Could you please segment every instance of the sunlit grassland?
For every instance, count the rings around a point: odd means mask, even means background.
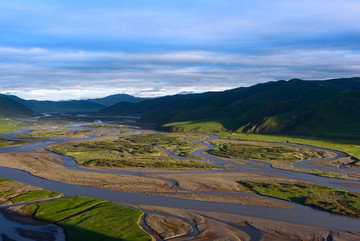
[[[127,129],[132,127],[129,126],[122,125],[110,124],[89,124],[87,125],[83,125],[84,127],[98,129]]]
[[[55,193],[45,190],[30,190],[35,188],[29,187],[27,187],[28,191],[24,193],[24,185],[20,183],[16,182],[12,180],[4,179],[0,178],[0,197],[6,197],[0,201],[5,202],[9,201],[14,204],[19,203],[27,202],[47,198],[58,197],[62,195],[61,193]]]
[[[302,173],[303,172],[311,174],[318,176],[331,178],[344,179],[349,179],[347,175],[346,174],[342,174],[334,172],[326,171],[314,170],[302,169]]]
[[[45,190],[36,190],[23,194],[22,194],[10,199],[11,202],[14,203],[20,203],[32,201],[45,198],[57,197],[61,195],[61,193],[53,193],[49,191]]]
[[[197,141],[202,140],[207,137],[203,135],[196,135],[174,134],[149,134],[147,135],[140,135],[124,137],[123,139],[130,141],[137,144],[142,144],[156,146],[163,149],[168,150],[173,154],[179,156],[193,159],[197,159],[199,158],[191,154],[194,150],[203,148],[203,146],[194,144],[189,141]]]
[[[8,190],[0,192],[0,197],[3,197],[16,193],[16,190]]]
[[[86,132],[80,132],[76,133],[66,128],[60,129],[46,129],[40,128],[42,129],[30,129],[31,132],[29,133],[25,133],[18,135],[20,139],[21,138],[30,138],[34,137],[49,138],[59,138],[63,137],[70,138],[82,137],[82,134],[88,133]]]
[[[135,210],[113,203],[97,199],[82,197],[67,197],[55,200],[36,203],[25,206],[23,209],[35,218],[43,221],[52,222],[64,227],[68,241],[87,240],[91,241],[99,240],[120,241],[118,240],[129,241],[140,241],[152,240],[151,236],[141,229],[139,223],[143,212]]]
[[[17,131],[19,129],[28,126],[27,124],[24,124],[18,121],[8,120],[0,120],[0,135],[1,135]]]
[[[122,157],[127,157],[144,155],[149,156],[161,156],[161,152],[153,146],[149,145],[141,145],[131,143],[120,139],[115,140],[101,141],[92,141],[82,142],[74,144],[66,144],[50,147],[49,150],[57,153],[63,155],[73,156],[79,164],[83,164],[91,158],[96,159],[101,158],[108,159]]]
[[[331,139],[326,139],[303,137],[294,137],[282,136],[266,135],[254,134],[230,133],[224,132],[218,135],[227,140],[228,139],[248,140],[255,141],[277,142],[282,143],[293,143],[306,145],[310,145],[316,147],[335,150],[341,151],[346,153],[360,160],[360,140],[353,140]],[[360,166],[360,161],[354,161],[353,166]]]
[[[310,206],[327,211],[331,213],[348,216],[356,217],[360,217],[360,194],[322,186],[311,184],[295,184],[285,183],[263,182],[240,181],[239,184],[250,189],[261,195],[277,198],[288,201]]]
[[[176,132],[186,132],[205,133],[218,133],[222,132],[226,130],[223,125],[218,122],[212,121],[185,121],[183,122],[177,122],[169,123],[162,125],[162,128],[169,131]]]
[[[136,130],[123,130],[109,131],[109,130],[104,128],[104,130],[91,130],[87,129],[79,130],[73,132],[73,136],[75,136],[75,137],[80,135],[87,134],[98,136],[110,136],[123,135],[127,135],[136,133]]]
[[[30,129],[31,133],[25,133],[18,135],[20,139],[21,138],[45,138],[43,139],[50,138],[84,138],[86,134],[89,134],[97,136],[105,136],[118,135],[131,134],[135,132],[131,131],[125,131],[119,130],[115,132],[106,131],[90,130],[85,129],[83,130],[79,130],[73,131],[64,127],[63,128],[57,129],[44,128],[34,129]]]
[[[59,154],[73,157],[78,164],[88,166],[120,167],[130,167],[153,168],[201,168],[201,169],[216,168],[211,164],[199,161],[185,160],[179,160],[174,158],[170,158],[165,155],[159,150],[152,145],[148,144],[139,144],[135,141],[144,140],[139,138],[131,139],[134,137],[140,137],[138,136],[125,137],[127,138],[102,141],[90,141],[78,143],[66,143],[49,147],[49,150]]]
[[[0,197],[4,197],[8,195],[16,193],[16,191],[8,188],[6,187],[6,183],[13,182],[15,181],[11,180],[0,178]]]
[[[312,150],[305,148],[283,146],[279,144],[266,143],[262,142],[237,142],[233,140],[216,140],[211,142],[212,144],[217,145],[215,149],[209,151],[210,154],[230,158],[235,158],[259,161],[270,163],[272,167],[282,169],[306,173],[324,177],[342,179],[348,179],[347,175],[333,172],[306,169],[293,167],[292,163],[300,161],[304,159],[326,158],[328,154],[324,151],[320,150]]]
[[[118,167],[123,168],[127,167],[142,168],[157,168],[180,169],[216,169],[216,167],[211,164],[199,161],[195,161],[179,160],[172,158],[149,158],[139,157],[141,158],[123,159],[114,160],[104,159],[97,159],[88,161],[83,165],[90,166]]]
[[[92,207],[98,204],[106,202],[107,201],[92,198],[84,197],[73,196],[71,197],[67,197],[49,201],[40,202],[28,205],[24,209],[34,217],[41,220],[48,222],[55,222],[66,218],[76,213],[83,211]]]
[[[302,148],[283,146],[282,145],[263,143],[259,142],[255,143],[251,142],[243,143],[226,142],[226,140],[217,140],[210,143],[217,145],[215,149],[209,151],[210,154],[226,157],[233,158],[237,158],[253,160],[262,161],[281,161],[296,162],[300,161],[304,159],[312,159],[323,158],[326,152],[319,150],[320,151]]]
[[[11,182],[13,182],[13,180],[6,179],[2,178],[0,178],[0,183]]]
[[[110,136],[123,135],[127,135],[136,133],[136,130],[130,130],[132,129],[126,130],[118,130],[114,132],[103,129],[105,130],[79,130],[74,132],[75,135],[82,134],[89,134],[97,136]]]
[[[137,132],[136,130],[132,129],[126,129],[125,127],[125,130],[117,129],[113,130],[105,128],[96,128],[95,130],[89,129],[85,129],[74,131],[73,135],[89,134],[97,136],[105,136],[120,135],[124,135],[133,134]],[[91,126],[93,125],[88,125]],[[96,130],[99,129],[101,130]]]
[[[34,202],[23,206],[22,209],[31,216],[39,220],[57,224],[65,228],[67,239],[71,241],[76,240],[111,240],[117,241],[124,240],[133,241],[140,240],[152,240],[151,236],[142,230],[139,225],[140,220],[143,213],[120,205],[103,200],[85,197],[74,197],[59,198],[48,201],[38,201],[42,199],[61,196],[63,194],[57,193],[53,193],[46,190],[33,190],[23,194],[24,184],[15,182],[11,180],[0,178],[0,197],[2,197],[2,202],[8,200],[14,203]],[[14,198],[4,197],[8,195]],[[31,186],[26,187],[31,189]],[[22,193],[19,195],[16,193]]]
[[[227,139],[233,139],[255,141],[277,142],[282,143],[287,143],[285,142],[300,144],[309,145],[321,148],[331,149],[341,151],[346,153],[360,160],[360,139],[331,138],[305,137],[290,136],[268,135],[257,134],[235,133],[225,130],[221,124],[217,122],[205,121],[189,121],[185,122],[175,122],[166,124],[161,127],[173,132],[186,132],[209,133],[218,135],[222,138]],[[352,166],[356,167],[360,167],[360,161],[353,161]]]
[[[8,140],[0,138],[0,147],[5,147],[12,146],[23,145],[28,143],[30,142],[15,140]]]

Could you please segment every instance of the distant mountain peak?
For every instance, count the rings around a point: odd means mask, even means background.
[[[147,99],[149,98],[145,98],[135,97],[128,94],[116,94],[112,95],[101,98],[88,99],[85,101],[87,101],[104,105],[105,106],[111,106],[116,104],[120,102],[125,102],[136,103]]]

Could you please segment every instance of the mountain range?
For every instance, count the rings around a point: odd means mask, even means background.
[[[118,95],[113,95],[102,98],[91,99],[83,100],[55,101],[48,101],[28,100],[22,99],[16,96],[12,95],[0,95],[4,98],[10,99],[33,111],[38,113],[55,112],[65,113],[84,112],[96,112],[121,101],[132,102],[139,102],[145,99],[132,96],[125,94],[116,94]],[[7,109],[10,110],[10,107]]]
[[[269,82],[248,87],[243,87],[221,92],[209,92],[201,94],[177,95],[148,100],[137,103],[121,103],[105,108],[101,112],[105,114],[127,115],[141,115],[140,121],[160,124],[188,121],[194,121],[198,123],[211,121],[220,123],[226,129],[239,132],[252,133],[306,135],[345,136],[360,136],[360,78],[344,78],[320,81],[316,80],[305,80],[295,79],[284,81]],[[179,127],[175,123],[172,127],[179,131]],[[172,125],[167,125],[170,130]]]
[[[24,100],[14,96],[0,95],[1,115],[11,115],[15,116],[24,115],[31,115],[35,112],[96,112],[100,115],[141,115],[140,122],[154,123],[160,126],[166,125],[166,130],[187,131],[193,131],[183,125],[179,125],[180,122],[189,121],[200,124],[210,122],[216,123],[223,128],[232,131],[249,133],[306,135],[356,137],[360,137],[360,77],[348,78],[322,80],[306,80],[294,79],[287,81],[283,80],[259,84],[249,87],[243,87],[221,92],[208,92],[200,94],[192,94],[168,96],[152,99],[143,99],[127,95],[114,95],[103,98],[77,101],[46,101]],[[15,111],[12,115],[10,108]]]

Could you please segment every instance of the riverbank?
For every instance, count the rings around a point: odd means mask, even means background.
[[[280,181],[289,183],[302,182],[307,182],[349,190],[359,190],[358,181],[353,181],[319,177],[307,174],[275,169],[265,163],[247,161],[241,164],[218,158],[213,156],[199,155],[209,147],[204,144],[202,139],[201,144],[206,148],[200,149],[191,154],[206,159],[216,165],[232,165],[234,170],[225,169],[219,170],[183,170],[128,168],[124,169],[93,167],[89,168],[77,167],[73,160],[41,150],[31,150],[31,146],[24,151],[11,152],[15,149],[8,148],[9,152],[0,154],[0,165],[9,168],[0,168],[0,174],[6,176],[12,175],[26,183],[31,183],[32,185],[63,193],[67,196],[80,195],[133,205],[157,206],[157,208],[179,208],[183,210],[197,210],[197,212],[209,212],[216,209],[224,223],[231,223],[228,215],[238,215],[261,219],[269,221],[287,222],[291,225],[307,224],[316,227],[323,227],[326,231],[322,235],[326,233],[332,237],[339,238],[331,230],[357,231],[360,224],[359,219],[344,217],[333,215],[296,204],[251,194],[240,188],[237,182],[242,180],[253,181]],[[228,226],[234,229],[234,236],[243,237],[250,235],[256,223],[249,228],[243,230],[236,221],[233,225],[218,226],[221,230],[229,230]],[[292,232],[284,223],[287,236],[281,237],[285,240],[292,236]],[[166,220],[159,217],[153,217],[158,226]],[[193,226],[179,224],[183,231],[178,231],[183,233]],[[274,237],[275,232],[271,235],[261,231],[260,237]],[[63,139],[36,146],[43,148]],[[198,233],[196,238],[216,237],[211,235],[207,236],[203,236]],[[304,230],[310,236],[315,234],[305,228]],[[246,232],[245,236],[241,236],[240,232]],[[175,235],[168,230],[169,235]],[[181,216],[179,212],[177,217]]]

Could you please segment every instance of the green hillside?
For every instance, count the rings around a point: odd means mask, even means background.
[[[297,79],[264,83],[244,88],[239,88],[222,92],[211,92],[200,94],[178,95],[143,101],[139,103],[120,103],[102,110],[102,113],[117,114],[141,115],[141,121],[162,124],[177,122],[182,122],[181,126],[177,124],[169,124],[165,126],[168,130],[177,130],[182,129],[186,130],[187,126],[182,123],[190,120],[193,127],[195,123],[211,123],[216,122],[228,130],[249,133],[284,134],[330,136],[355,137],[360,136],[359,128],[360,122],[360,78],[348,78],[346,79],[335,79],[323,81],[306,81]]]
[[[8,118],[16,118],[33,116],[35,113],[31,110],[20,104],[10,99],[6,98],[6,96],[2,95],[0,95],[0,117],[1,119]]]

